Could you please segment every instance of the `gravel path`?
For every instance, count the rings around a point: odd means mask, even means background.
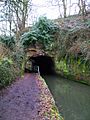
[[[49,109],[53,103],[50,103],[52,98],[52,97],[49,91],[48,89],[43,87],[41,80],[38,81],[38,76],[40,75],[32,74],[25,74],[24,78],[19,80],[15,80],[17,81],[12,84],[12,85],[7,88],[2,90],[0,93],[0,120],[51,120],[50,115],[49,117],[45,116],[45,109],[50,112]],[[54,116],[52,120],[60,120]],[[42,86],[44,90],[43,93],[41,88]],[[45,101],[45,97],[47,97],[46,100]],[[42,95],[42,99],[41,101],[41,97]],[[47,94],[46,95],[46,96],[43,95]],[[47,96],[51,96],[51,97],[49,97]]]

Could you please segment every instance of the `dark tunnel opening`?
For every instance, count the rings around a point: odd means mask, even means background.
[[[45,56],[41,55],[42,56],[30,57],[29,61],[30,60],[35,62],[32,62],[32,65],[35,66],[39,66],[39,70],[41,75],[50,75],[55,73],[55,68],[54,59],[53,58],[49,56]]]

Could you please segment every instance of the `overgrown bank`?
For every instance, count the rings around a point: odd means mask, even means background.
[[[23,73],[24,56],[24,53],[22,48],[19,47],[21,46],[17,47],[16,43],[16,39],[14,37],[6,36],[1,36],[0,39],[0,89],[7,86],[8,85],[10,85],[16,78],[21,76]]]
[[[26,56],[25,49],[32,47],[36,48],[37,49],[43,50],[49,55],[55,58],[56,68],[57,71],[62,75],[72,79],[74,79],[87,84],[90,84],[90,18],[89,20],[90,16],[89,14],[84,20],[79,16],[72,16],[65,19],[59,19],[57,24],[57,21],[54,21],[54,22],[50,20],[45,17],[42,17],[37,21],[36,22],[28,32],[24,32],[17,41],[15,34],[13,37],[9,36],[0,36],[0,75],[3,75],[1,76],[0,77],[0,88],[3,87],[4,87],[9,84],[17,77],[22,75],[24,71],[25,63],[27,63],[28,58]]]
[[[72,18],[67,18],[67,19],[63,21],[63,25],[61,26],[60,24],[60,30],[58,39],[57,43],[57,47],[56,62],[56,68],[62,75],[67,77],[71,79],[77,80],[77,81],[85,83],[90,85],[90,19],[89,21],[90,15],[88,15],[87,17],[86,15],[86,19],[84,22],[80,17],[80,16]]]

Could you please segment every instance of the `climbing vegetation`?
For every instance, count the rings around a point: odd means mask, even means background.
[[[34,46],[38,45],[37,44],[42,46],[42,48],[46,50],[47,49],[51,49],[53,45],[54,39],[55,41],[54,36],[59,29],[57,25],[53,22],[45,17],[40,17],[36,23],[32,26],[32,29],[28,32],[23,34],[21,38],[21,41],[24,47],[26,48],[30,46],[30,45]]]
[[[24,70],[24,55],[23,48],[21,46],[17,46],[15,42],[16,41],[15,38],[10,36],[11,37],[3,36],[4,37],[0,36],[0,88],[4,87],[12,83],[15,78],[17,78],[17,77],[22,75]]]
[[[9,49],[13,50],[15,46],[15,38],[13,36],[9,36],[3,35],[4,36],[0,36],[0,43],[4,43]]]
[[[73,78],[86,83],[89,84],[90,84],[90,79],[89,81],[90,75],[89,77],[90,73],[90,44],[90,30],[89,28],[85,28],[85,27],[81,29],[81,28],[77,27],[79,28],[74,27],[76,28],[69,29],[68,28],[64,34],[62,34],[63,32],[60,33],[61,37],[60,39],[59,37],[59,40],[58,44],[57,51],[59,51],[56,57],[57,59],[56,65],[58,70],[64,73],[64,77],[65,75],[65,74],[69,76],[73,76]],[[72,80],[72,77],[71,78]]]

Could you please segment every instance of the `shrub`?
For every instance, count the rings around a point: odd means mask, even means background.
[[[12,50],[13,50],[13,49],[15,45],[15,41],[14,37],[10,36],[0,36],[0,42],[4,43],[6,46]]]
[[[13,65],[13,62],[11,60],[5,59],[3,60],[1,60],[0,63],[0,88],[3,87],[7,86],[8,85],[15,79],[16,75]]]

